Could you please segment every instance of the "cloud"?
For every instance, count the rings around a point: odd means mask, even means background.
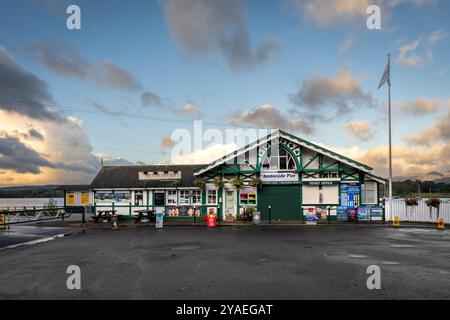
[[[44,140],[44,136],[38,131],[35,129],[33,128],[28,131],[28,132],[30,136],[36,139],[40,140]]]
[[[200,117],[203,115],[201,111],[199,110],[197,106],[190,102],[190,103],[185,104],[184,107],[181,108],[181,113],[187,116],[192,117]]]
[[[308,120],[314,122],[318,120],[324,121],[328,121],[347,116],[358,108],[372,107],[374,104],[371,94],[364,92],[358,79],[350,71],[344,70],[331,77],[327,78],[319,75],[303,81],[302,85],[296,93],[290,95],[290,100],[294,107],[293,111]]]
[[[450,145],[450,109],[444,117],[440,117],[432,124],[417,134],[407,136],[403,139],[410,145],[425,146],[431,146],[440,143],[445,143]]]
[[[173,163],[178,164],[206,164],[216,160],[238,149],[235,143],[225,144],[215,144],[205,149],[194,152],[189,154],[183,155],[175,155],[171,157]]]
[[[351,121],[346,124],[345,128],[347,132],[354,136],[356,138],[362,141],[367,141],[373,139],[375,135],[375,133],[372,127],[368,121],[362,120],[357,120],[355,121]]]
[[[157,95],[151,92],[147,91],[145,91],[145,92],[141,94],[141,103],[143,107],[159,106],[163,105],[162,104],[161,98]]]
[[[367,19],[367,8],[371,5],[378,5],[381,7],[383,16],[388,16],[393,8],[399,5],[406,4],[412,4],[418,6],[435,3],[435,0],[287,0],[289,4],[293,4],[295,9],[303,16],[307,17],[311,21],[320,26],[333,26],[337,23],[345,23]]]
[[[49,91],[47,84],[39,78],[23,69],[16,60],[13,55],[9,53],[6,49],[0,46],[0,110],[5,110],[9,112],[13,112],[26,115],[32,118],[55,120],[60,120],[59,116],[48,109],[45,104],[53,101],[53,98]]]
[[[348,53],[353,50],[354,50],[355,46],[355,45],[354,41],[350,38],[349,38],[345,40],[341,47],[339,51],[339,53],[343,55]]]
[[[171,138],[170,136],[166,136],[168,137],[163,137],[161,140],[161,147],[164,149],[171,149],[173,147],[174,143],[174,142]]]
[[[46,167],[52,168],[56,167],[37,152],[20,141],[17,137],[12,137],[4,133],[0,137],[0,168],[2,169],[13,170],[18,173],[25,173],[38,174],[41,172],[40,167]]]
[[[280,129],[295,132],[301,132],[307,134],[312,133],[313,129],[308,122],[296,119],[290,116],[281,114],[280,110],[270,104],[264,104],[247,111],[235,114],[233,118],[229,120],[229,123],[236,126],[245,125],[261,128],[274,129]]]
[[[431,171],[446,172],[450,166],[450,143],[441,143],[429,147],[421,148],[405,145],[393,145],[393,176],[417,176],[424,175]],[[387,145],[381,145],[368,149],[364,149],[359,146],[355,146],[348,148],[338,148],[328,147],[339,153],[366,164],[374,168],[374,173],[387,178],[389,172],[388,165],[388,158],[389,150]]]
[[[174,104],[171,100],[167,99],[163,99],[156,94],[149,91],[145,91],[145,92],[141,94],[141,105],[144,107],[155,107],[163,109],[173,113],[192,118],[199,118],[203,116],[203,114],[199,108],[192,102],[186,103],[183,107],[179,107]]]
[[[305,15],[314,22],[322,26],[331,24],[334,22],[347,20],[365,16],[367,8],[370,4],[368,0],[292,0],[292,3],[295,5],[299,12]]]
[[[253,49],[246,25],[244,10],[239,0],[193,0],[189,1],[181,0],[163,0],[162,3],[166,19],[173,37],[181,47],[184,53],[193,56],[202,56],[207,53],[218,52],[222,54],[233,70],[238,71],[252,70],[268,61],[278,50],[280,45],[277,40],[266,38],[257,47]]]
[[[446,107],[450,109],[450,99],[445,100],[441,99],[431,99],[424,97],[419,97],[415,99],[415,100],[403,103],[398,104],[397,108],[400,114],[423,115],[435,113],[441,109]]]
[[[425,36],[420,36],[417,40],[401,45],[398,49],[399,53],[398,54],[397,60],[399,63],[412,68],[423,68],[425,64],[429,63],[433,61],[433,47],[447,37],[447,31],[440,29],[438,29]]]
[[[50,71],[60,76],[84,80],[89,80],[100,86],[112,89],[131,91],[136,91],[140,89],[140,85],[133,75],[128,71],[120,67],[108,60],[103,60],[98,68],[81,56],[75,48],[69,44],[53,40],[40,40],[29,44],[26,48],[26,52],[44,66]]]
[[[0,185],[7,184],[67,183],[88,183],[99,168],[100,163],[97,157],[92,154],[92,149],[81,122],[76,118],[60,113],[55,113],[44,106],[53,100],[46,83],[24,69],[6,49],[0,47],[0,111],[1,142],[0,161],[0,169],[3,173],[0,179]],[[24,101],[27,103],[20,103],[16,101]]]

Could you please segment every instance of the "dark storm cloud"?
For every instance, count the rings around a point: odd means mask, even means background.
[[[257,47],[253,49],[246,25],[244,10],[239,0],[193,0],[189,1],[181,0],[163,0],[162,2],[167,22],[173,37],[181,46],[184,52],[190,55],[201,55],[212,52],[220,52],[228,62],[233,70],[238,71],[253,69],[269,60],[279,48],[278,40],[266,39]]]
[[[54,101],[50,93],[47,84],[39,78],[23,69],[11,54],[2,47],[0,47],[0,109],[10,112],[20,113],[29,117],[44,120],[60,120],[60,117],[48,110],[45,104]]]
[[[369,93],[365,93],[362,88],[360,82],[351,72],[343,70],[334,76],[328,78],[320,76],[313,77],[304,81],[299,89],[296,93],[290,95],[290,100],[294,107],[293,112],[301,115],[306,119],[313,121],[329,121],[339,118],[348,117],[351,113],[360,108],[372,107],[374,104],[372,97]]]
[[[136,91],[140,89],[140,85],[133,75],[129,71],[122,68],[112,62],[107,60],[103,60],[98,68],[82,57],[74,47],[68,44],[52,40],[40,40],[32,43],[26,47],[26,52],[33,57],[50,71],[60,76],[92,81],[100,86],[114,89],[130,91]]]
[[[0,135],[0,169],[6,169],[13,170],[19,173],[26,173],[39,174],[41,171],[41,167],[55,168],[55,165],[48,161],[37,152],[24,144],[16,137],[7,136],[1,137]]]

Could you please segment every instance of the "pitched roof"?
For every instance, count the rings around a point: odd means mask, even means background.
[[[288,133],[278,129],[275,133],[271,133],[265,137],[256,141],[213,162],[209,164],[205,165],[194,171],[194,175],[200,175],[222,164],[227,162],[231,159],[240,155],[260,145],[262,145],[273,139],[278,137],[286,139],[331,158],[346,164],[359,170],[366,172],[370,172],[373,168],[344,156],[325,148],[308,141],[300,138]]]
[[[94,179],[90,186],[93,189],[140,188],[159,188],[182,187],[194,187],[193,182],[194,177],[193,172],[200,165],[146,165],[144,166],[104,166]],[[181,179],[177,180],[139,180],[139,172],[147,172],[155,172],[176,171],[181,172]]]

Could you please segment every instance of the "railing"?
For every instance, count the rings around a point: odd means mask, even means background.
[[[442,198],[438,211],[437,208],[430,208],[426,203],[427,199],[418,199],[418,206],[406,206],[405,199],[393,199],[392,206],[392,214],[389,210],[389,199],[386,199],[385,209],[386,211],[386,221],[393,221],[394,216],[399,216],[400,221],[423,222],[436,223],[440,218],[444,218],[445,223],[450,223],[450,199],[446,198]]]
[[[25,207],[21,210],[17,210],[17,208],[12,209],[8,208],[0,208],[0,213],[2,216],[3,220],[1,224],[6,226],[18,224],[30,223],[43,221],[56,220],[63,220],[70,217],[73,212],[77,212],[77,207],[58,207],[36,208],[34,207],[31,209]]]

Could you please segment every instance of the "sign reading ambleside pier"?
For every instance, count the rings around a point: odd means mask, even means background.
[[[261,175],[261,181],[266,184],[288,183],[299,183],[299,178],[298,173],[294,172],[262,172]]]

